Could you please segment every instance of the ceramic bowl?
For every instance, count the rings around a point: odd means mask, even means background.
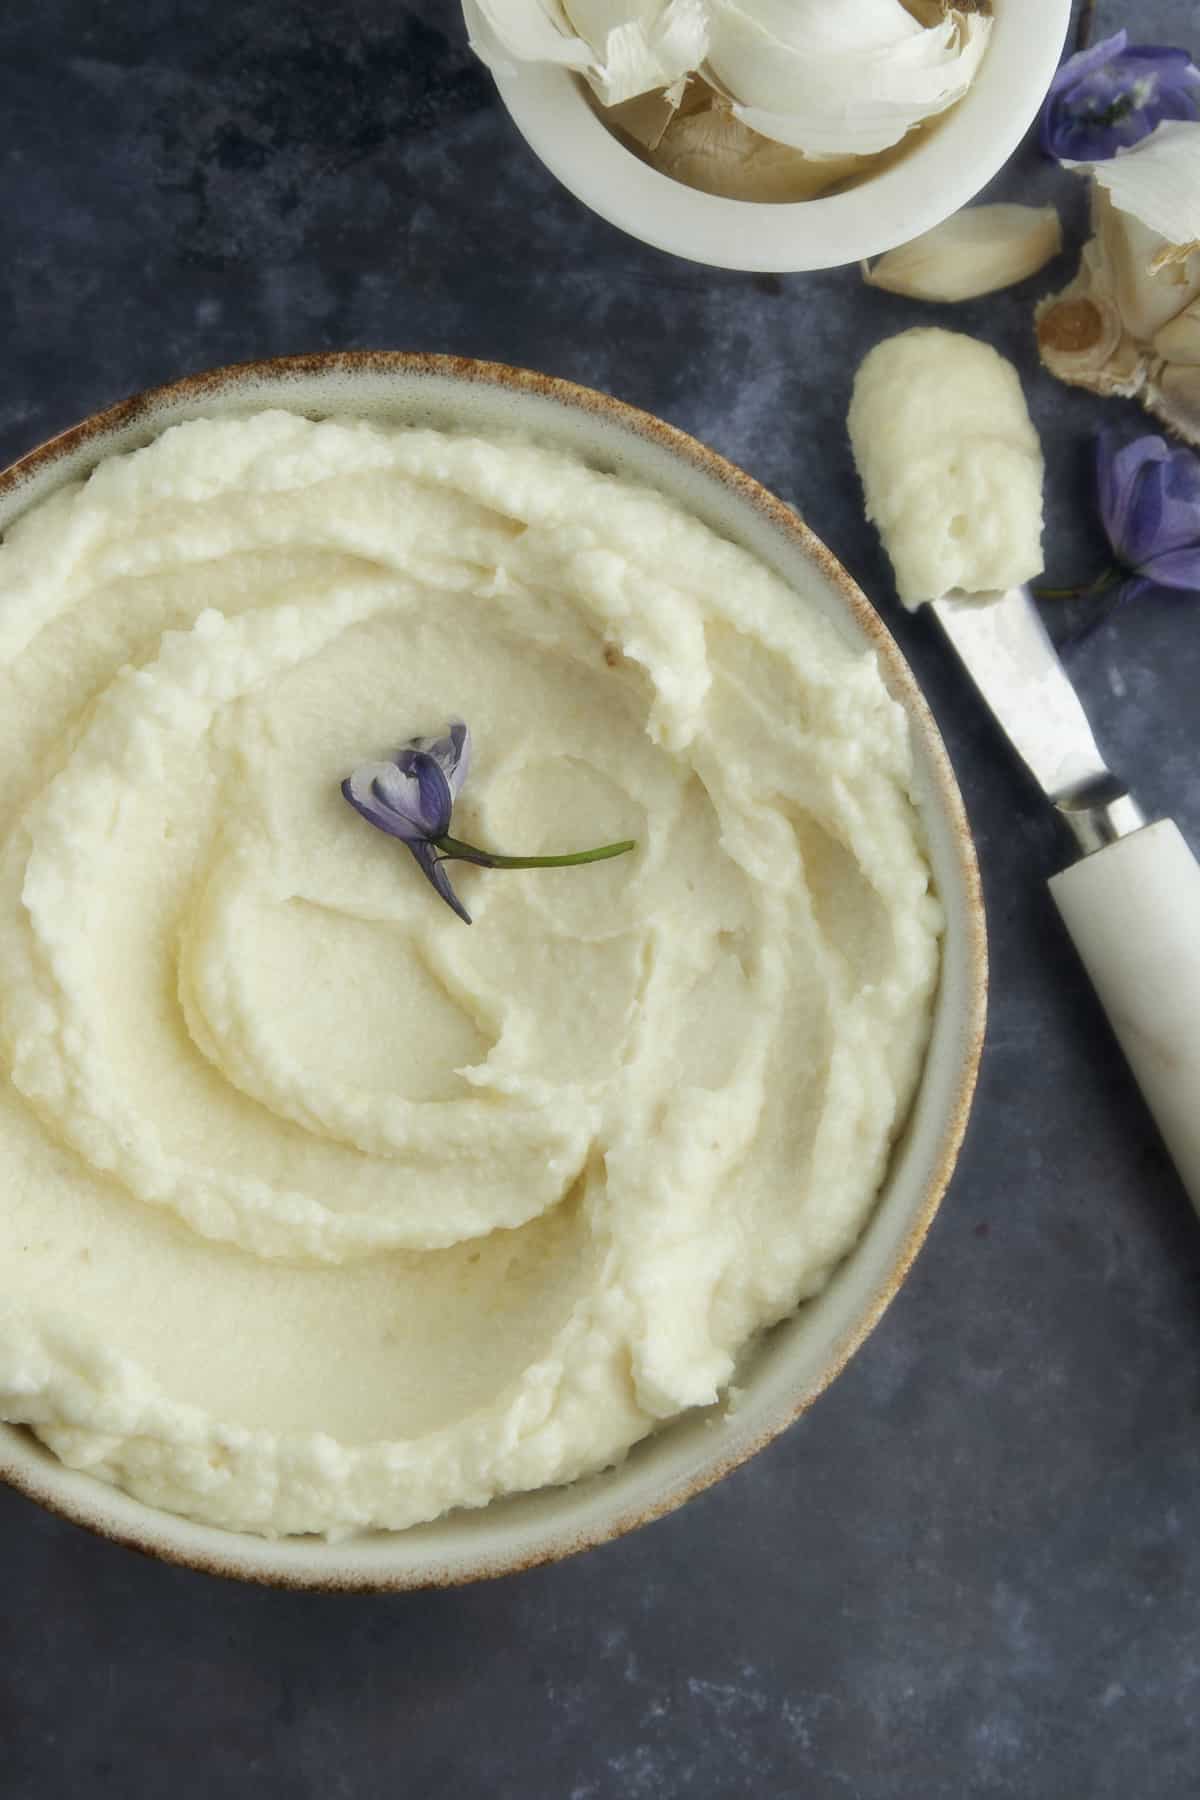
[[[368,352],[289,359],[221,370],[140,395],[56,437],[0,475],[0,531],[63,483],[81,477],[103,457],[144,445],[174,422],[280,406],[317,416],[335,413],[485,432],[517,429],[664,491],[793,582],[803,582],[849,642],[874,647],[888,684],[908,713],[916,754],[916,794],[948,923],[932,1037],[919,1092],[875,1212],[860,1242],[823,1293],[766,1336],[739,1380],[743,1393],[736,1411],[718,1407],[683,1418],[640,1444],[620,1467],[566,1486],[519,1496],[400,1533],[374,1533],[333,1543],[312,1537],[272,1541],[201,1525],[155,1510],[88,1475],[62,1466],[26,1429],[0,1426],[0,1477],[62,1515],[140,1549],[208,1571],[295,1587],[389,1589],[462,1582],[552,1560],[614,1537],[677,1506],[766,1445],[815,1399],[863,1340],[900,1285],[936,1210],[961,1144],[977,1070],[985,1013],[985,930],[976,861],[960,795],[935,725],[905,662],[875,611],[835,559],[789,507],[712,451],[661,421],[601,394],[532,373],[450,357]]]
[[[703,264],[748,271],[799,272],[849,264],[879,254],[926,231],[972,200],[1010,157],[1039,110],[1059,60],[1070,20],[1071,0],[996,0],[992,40],[979,73],[966,97],[896,164],[846,193],[801,203],[781,204],[729,200],[695,191],[649,167],[612,133],[597,114],[579,78],[562,68],[522,65],[497,75],[499,94],[518,129],[545,166],[578,198],[603,218],[641,241]]]

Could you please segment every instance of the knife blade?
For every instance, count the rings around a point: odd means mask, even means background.
[[[1055,651],[1030,591],[1018,587],[1001,596],[949,596],[933,603],[934,613],[987,704],[1040,788],[1056,806],[1073,795],[1113,778],[1099,749],[1084,709]]]
[[[1105,761],[1083,707],[1056,653],[1029,590],[1019,587],[999,596],[949,597],[933,602],[933,611],[969,675],[1027,769],[1071,830],[1079,857],[1049,882],[1053,897],[1196,1208],[1200,1212],[1200,866],[1172,820],[1147,824],[1143,811]]]

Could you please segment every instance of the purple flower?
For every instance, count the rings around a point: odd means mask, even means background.
[[[1129,45],[1125,30],[1066,61],[1057,72],[1040,116],[1040,142],[1045,153],[1062,161],[1103,161],[1143,140],[1165,119],[1200,120],[1200,73],[1184,49]]]
[[[471,737],[466,723],[455,720],[442,738],[418,737],[407,741],[390,760],[362,764],[340,785],[344,798],[372,826],[404,843],[437,893],[465,923],[471,924],[470,915],[454,892],[444,869],[445,861],[457,859],[497,870],[580,865],[619,856],[635,848],[633,839],[560,855],[517,857],[481,850],[449,835],[453,806],[465,782],[471,759]]]
[[[1128,598],[1156,586],[1200,594],[1200,458],[1188,448],[1171,448],[1161,437],[1149,434],[1119,449],[1112,433],[1104,432],[1097,441],[1100,510],[1105,530],[1118,563],[1134,578],[1126,584],[1123,597]]]
[[[434,846],[449,832],[453,805],[465,780],[470,762],[470,734],[465,722],[454,721],[443,738],[417,737],[398,750],[392,760],[362,764],[342,784],[343,797],[373,826],[405,843],[436,892],[468,924],[471,917],[454,892]]]

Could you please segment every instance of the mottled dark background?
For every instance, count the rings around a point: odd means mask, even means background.
[[[672,1800],[676,1796],[803,1796],[821,1800],[1175,1800],[1199,1792],[1200,1232],[1056,924],[1042,879],[1064,861],[1064,845],[926,621],[901,618],[857,496],[843,424],[853,366],[878,336],[923,320],[983,333],[1020,363],[1050,458],[1050,567],[1064,581],[1092,573],[1100,553],[1088,479],[1087,443],[1102,417],[1135,430],[1137,410],[1063,389],[1037,372],[1029,341],[1031,300],[1072,268],[1082,221],[1079,187],[1025,150],[995,191],[1060,200],[1072,251],[1025,289],[958,309],[927,309],[863,289],[855,271],[773,278],[703,270],[641,247],[583,211],[531,158],[468,53],[452,0],[14,0],[0,15],[0,325],[7,358],[0,402],[0,459],[140,387],[223,361],[331,346],[427,348],[502,358],[592,383],[687,427],[794,501],[884,608],[942,720],[978,833],[993,932],[994,1002],[979,1102],[961,1168],[917,1269],[873,1338],[818,1407],[769,1451],[673,1518],[574,1562],[475,1590],[394,1598],[313,1598],[243,1588],[146,1562],[0,1493],[0,1797],[21,1800],[80,1794],[194,1800],[225,1794],[327,1800],[458,1795],[464,1800]],[[1200,846],[1197,704],[1200,611],[1179,596],[1145,599],[1070,652],[1071,666],[1115,759],[1152,809],[1172,812]],[[1200,49],[1196,0],[1101,0],[1099,26]]]

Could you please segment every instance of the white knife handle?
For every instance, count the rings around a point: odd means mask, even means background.
[[[1200,866],[1173,821],[1151,824],[1082,859],[1049,882],[1053,896],[1192,1201],[1200,1212]]]

